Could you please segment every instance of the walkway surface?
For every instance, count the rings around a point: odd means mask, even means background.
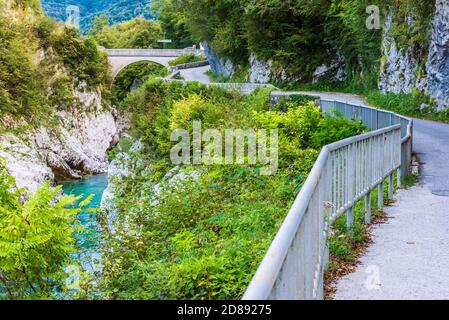
[[[418,185],[406,190],[402,189],[395,195],[396,201],[392,206],[384,207],[389,220],[385,224],[375,225],[373,232],[373,243],[368,249],[367,253],[360,259],[360,263],[355,272],[348,275],[339,281],[334,299],[449,299],[449,134],[449,125],[428,121],[414,119],[414,150],[418,155],[421,165],[422,178]],[[310,92],[308,94],[320,96],[325,99],[335,99],[361,104],[361,99],[356,96],[337,93],[322,93]]]
[[[196,68],[192,68],[180,70],[180,74],[183,79],[187,81],[196,81],[207,84],[211,82],[209,76],[205,74],[206,72],[210,70],[210,65]]]

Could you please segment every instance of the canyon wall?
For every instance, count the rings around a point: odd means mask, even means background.
[[[6,166],[11,175],[15,177],[18,188],[28,188],[30,192],[35,191],[38,186],[46,180],[50,181],[79,178],[86,174],[94,174],[107,172],[108,167],[107,150],[118,141],[120,133],[126,126],[126,121],[119,118],[113,108],[106,108],[101,105],[101,92],[75,92],[82,106],[68,111],[57,112],[58,125],[50,127],[42,127],[20,133],[7,133],[0,135],[0,157],[5,158]]]

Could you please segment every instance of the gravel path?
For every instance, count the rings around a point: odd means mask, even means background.
[[[449,299],[449,274],[447,268],[449,264],[449,196],[449,147],[449,125],[428,121],[414,119],[414,150],[418,155],[421,163],[422,179],[417,185],[407,190],[401,190],[395,195],[396,201],[392,206],[385,207],[385,212],[389,218],[387,223],[375,226],[373,232],[374,243],[369,247],[367,253],[361,258],[361,262],[354,273],[348,275],[339,281],[334,299]],[[325,99],[335,99],[361,104],[362,99],[356,96],[337,93],[326,93],[308,92],[307,94],[320,96]]]

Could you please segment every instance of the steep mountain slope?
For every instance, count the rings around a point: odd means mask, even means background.
[[[150,19],[154,17],[149,8],[151,0],[41,0],[43,8],[46,14],[59,20],[64,21],[66,16],[66,9],[68,5],[74,5],[80,7],[80,23],[82,32],[87,32],[91,27],[92,21],[94,17],[103,14],[107,14],[111,23],[115,23],[129,20],[135,17],[143,15]]]

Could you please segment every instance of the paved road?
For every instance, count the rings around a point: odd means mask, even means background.
[[[210,70],[210,66],[203,66],[203,67],[184,69],[185,70],[180,70],[180,75],[187,81],[197,81],[203,83],[207,83],[207,84],[211,82],[209,76],[204,73]]]
[[[389,222],[374,227],[373,236],[374,243],[370,246],[367,253],[361,258],[361,262],[354,273],[348,275],[339,281],[334,299],[449,299],[449,155],[449,125],[423,120],[414,120],[414,150],[420,158],[422,174],[421,181],[415,186],[407,190],[400,190],[395,196],[397,201],[391,206],[385,208]],[[308,92],[308,94],[317,95],[323,98],[343,100],[353,103],[362,103],[361,97],[336,93],[326,93]]]

